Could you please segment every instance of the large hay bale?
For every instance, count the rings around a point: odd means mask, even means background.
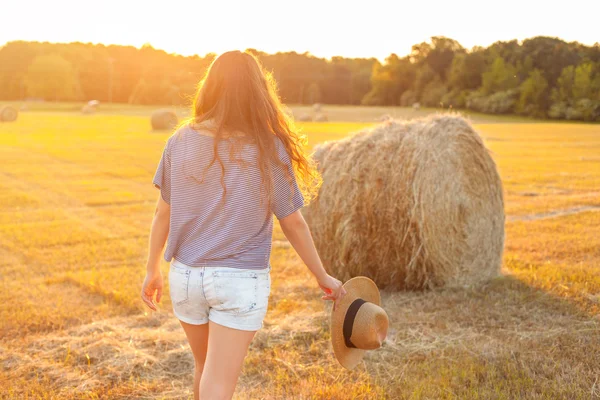
[[[441,286],[471,286],[490,279],[499,273],[504,241],[504,211],[502,185],[495,164],[479,136],[465,119],[456,115],[439,115],[428,118],[403,122],[389,121],[345,139],[317,146],[314,155],[324,180],[319,195],[305,211],[319,254],[328,270],[342,281],[360,275],[366,275],[383,287],[398,289],[423,289]]]
[[[16,120],[18,116],[18,111],[14,107],[8,106],[3,106],[1,107],[0,108],[0,122],[12,122]]]
[[[151,123],[153,130],[170,130],[174,128],[178,123],[178,119],[177,115],[174,111],[166,109],[161,109],[153,112],[151,118]]]
[[[317,113],[322,111],[322,104],[320,103],[315,103],[314,105],[313,103],[313,108],[314,112],[318,112]]]

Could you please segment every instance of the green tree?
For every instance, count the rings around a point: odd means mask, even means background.
[[[570,66],[566,67],[562,70],[561,74],[557,80],[557,87],[553,90],[552,99],[555,102],[562,102],[572,104],[581,99],[591,99],[594,97],[595,87],[597,84],[593,78],[593,66],[590,62],[576,66]]]
[[[442,98],[447,94],[447,88],[443,83],[440,77],[436,75],[423,89],[421,95],[421,100],[422,104],[426,106],[435,107],[440,106],[442,102]]]
[[[393,100],[393,82],[390,69],[378,62],[373,65],[373,69],[371,77],[371,89],[364,97],[361,102],[364,105],[381,105],[392,104]]]
[[[550,85],[554,85],[561,74],[564,67],[579,64],[582,60],[581,56],[583,52],[581,46],[577,43],[569,43],[557,38],[539,36],[524,40],[519,51],[519,57],[528,57],[532,59],[532,66],[544,72],[546,78]]]
[[[461,54],[465,51],[458,41],[445,37],[437,36],[431,38],[432,46],[425,59],[425,61],[442,80],[446,79],[448,71],[456,54]]]
[[[483,73],[482,82],[482,90],[484,94],[491,94],[497,92],[505,91],[517,87],[519,83],[515,67],[505,62],[503,58],[497,57],[489,69]]]
[[[586,99],[590,99],[593,97],[592,92],[593,88],[592,83],[593,79],[592,78],[593,65],[590,63],[584,63],[576,67],[574,73],[574,78],[572,92],[572,96],[574,100]]]
[[[59,55],[55,54],[36,56],[28,69],[25,79],[28,95],[56,101],[61,100],[73,100],[75,96],[75,88],[77,84],[71,63]]]
[[[520,87],[520,97],[517,106],[517,110],[522,113],[538,117],[545,117],[548,106],[548,91],[549,85],[542,72],[538,69],[534,69]]]
[[[462,89],[473,90],[479,88],[482,82],[482,75],[485,70],[486,66],[484,55],[481,51],[474,51],[476,52],[461,54],[457,54],[454,58],[449,71],[448,80],[449,86],[454,89]]]
[[[554,103],[564,102],[565,103],[569,102],[572,98],[575,70],[574,66],[570,66],[563,68],[559,77],[557,80],[557,84],[552,93],[552,99]]]
[[[0,99],[9,100],[23,99],[26,95],[25,76],[29,65],[36,56],[38,52],[39,44],[35,43],[20,41],[15,41],[0,47]]]
[[[414,86],[419,95],[429,83],[437,79],[442,80],[431,67],[427,63],[417,70]]]

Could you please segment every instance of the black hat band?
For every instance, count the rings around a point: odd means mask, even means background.
[[[356,346],[352,343],[350,339],[352,332],[355,319],[358,312],[362,305],[368,302],[361,298],[356,298],[350,305],[345,315],[343,326],[343,334],[346,347],[351,348],[356,348]]]

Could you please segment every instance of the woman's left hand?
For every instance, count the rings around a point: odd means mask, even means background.
[[[143,284],[141,295],[141,297],[145,304],[152,310],[157,311],[156,304],[159,303],[161,299],[163,290],[163,279],[162,275],[160,271],[154,273],[147,273],[146,277]],[[156,293],[156,303],[154,302],[154,294]]]

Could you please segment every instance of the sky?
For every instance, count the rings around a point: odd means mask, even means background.
[[[168,52],[188,55],[251,48],[271,53],[282,51],[309,52],[317,56],[374,57],[382,60],[392,52],[402,56],[409,53],[413,44],[426,41],[432,36],[446,36],[459,41],[464,47],[485,46],[499,40],[524,39],[539,35],[559,37],[567,41],[578,41],[589,46],[600,41],[597,19],[600,14],[600,0],[541,1],[537,0],[448,0],[444,1],[394,0],[304,0],[300,2],[265,0],[188,0],[148,1],[130,0],[78,1],[66,0],[5,1],[0,18],[0,45],[13,40],[60,42],[85,42],[141,46],[146,43]]]

